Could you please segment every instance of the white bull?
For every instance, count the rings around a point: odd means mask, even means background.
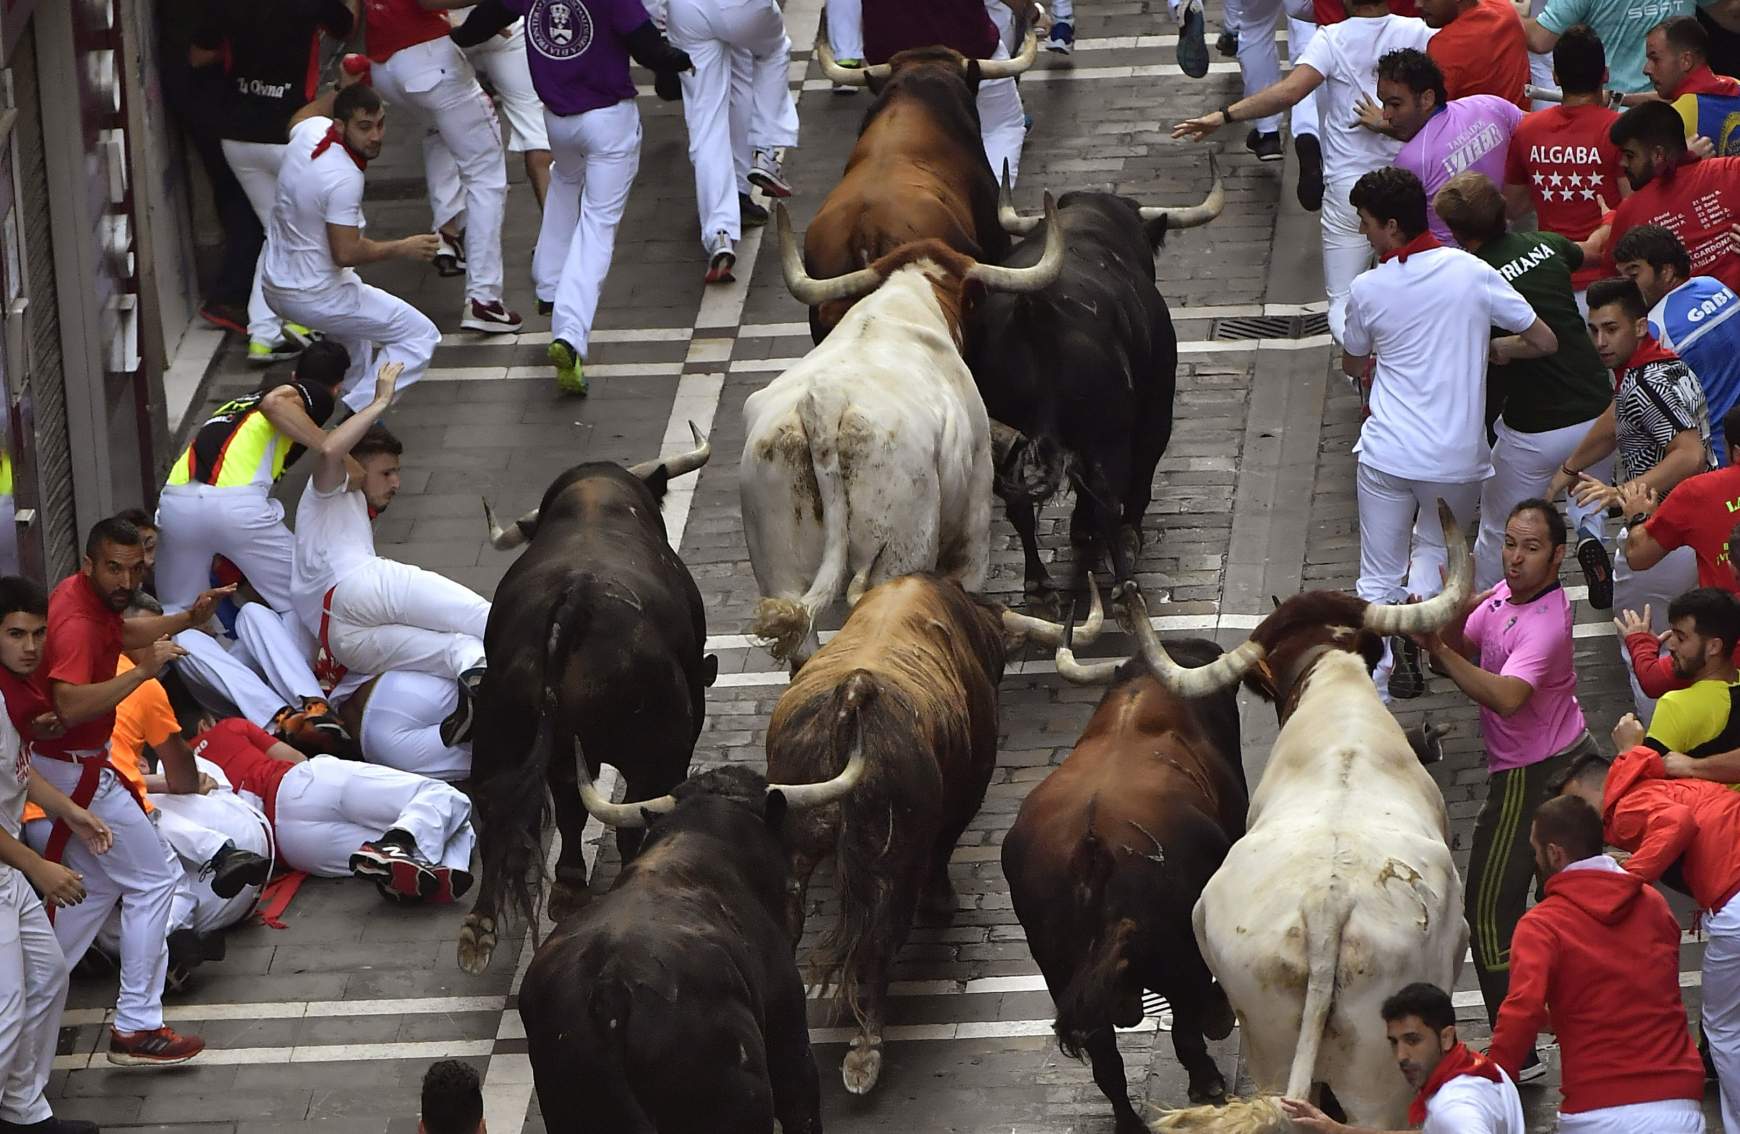
[[[1396,1066],[1379,1008],[1387,997],[1414,981],[1452,988],[1468,942],[1461,880],[1452,860],[1444,798],[1371,682],[1368,656],[1378,634],[1435,630],[1461,609],[1471,588],[1466,543],[1445,510],[1440,510],[1456,571],[1442,596],[1414,606],[1388,607],[1329,592],[1301,595],[1278,608],[1243,646],[1210,667],[1185,672],[1146,649],[1157,673],[1173,672],[1179,692],[1200,692],[1237,680],[1255,666],[1254,683],[1283,706],[1283,724],[1250,805],[1247,830],[1202,892],[1193,914],[1195,934],[1205,960],[1238,1013],[1249,1071],[1261,1093],[1306,1097],[1315,1083],[1328,1083],[1353,1124],[1392,1130],[1405,1126],[1411,1091]],[[1262,1101],[1212,1113],[1176,1111],[1159,1129],[1290,1130],[1271,1102]]]
[[[961,354],[961,317],[980,289],[1035,291],[1055,279],[1063,264],[1063,236],[1054,221],[1043,260],[1032,268],[1008,269],[976,263],[932,239],[910,244],[847,276],[824,281],[805,276],[784,210],[777,220],[786,282],[798,299],[814,305],[870,291],[806,357],[745,402],[746,441],[739,472],[741,507],[750,557],[762,597],[751,630],[778,658],[800,664],[819,647],[815,617],[845,591],[851,600],[878,583],[922,570],[956,578],[968,591],[981,591],[988,569],[992,474],[991,426],[981,397]]]

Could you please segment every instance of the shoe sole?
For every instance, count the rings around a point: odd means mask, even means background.
[[[783,199],[793,196],[793,191],[789,185],[762,171],[752,170],[746,177],[754,185],[760,188],[769,196]]]
[[[226,900],[233,898],[248,886],[263,885],[269,876],[271,868],[270,859],[258,864],[251,864],[247,867],[234,872],[225,879],[222,889],[218,884],[220,880],[215,874],[211,883],[212,892],[217,896]]]
[[[1605,611],[1611,609],[1613,601],[1612,571],[1610,558],[1600,541],[1591,539],[1581,542],[1576,553],[1579,565],[1584,575],[1588,590],[1587,602],[1592,609]]]
[[[163,1057],[139,1055],[111,1050],[107,1054],[108,1062],[119,1066],[148,1067],[174,1066],[190,1062],[204,1051],[200,1050],[183,1056]]]
[[[852,96],[857,94],[859,88],[855,86],[842,84],[836,84],[831,89],[831,93],[837,96]]]
[[[1175,53],[1176,63],[1185,74],[1192,78],[1203,78],[1208,72],[1210,62],[1207,48],[1203,15],[1200,11],[1193,11],[1187,14],[1184,25],[1180,30]]]
[[[468,316],[462,319],[460,326],[464,329],[486,334],[506,334],[519,332],[523,325],[523,321],[511,323],[499,323]]]
[[[1392,668],[1387,687],[1391,698],[1401,700],[1416,699],[1425,693],[1425,679],[1420,667],[1417,648],[1410,643],[1406,646],[1392,645]]]
[[[735,255],[727,253],[720,256],[716,256],[710,264],[705,276],[705,283],[727,283],[736,281],[733,272],[735,261]]]
[[[1258,160],[1265,163],[1279,162],[1283,160],[1283,155],[1279,153],[1273,154],[1257,154]]]
[[[580,368],[580,362],[566,342],[551,342],[547,352],[547,357],[557,371],[556,376],[559,389],[566,393],[578,396],[585,396],[588,391],[588,385],[584,375]],[[454,742],[447,741],[448,746],[452,747]]]
[[[386,886],[399,896],[411,898],[423,898],[433,891],[437,881],[430,871],[406,860],[384,858],[365,851],[357,851],[350,857],[349,866],[354,876],[370,879]]]
[[[297,358],[300,352],[294,351],[283,351],[261,355],[250,352],[247,357],[249,364],[262,366]]]
[[[1072,45],[1062,44],[1052,44],[1048,42],[1045,47],[1045,50],[1050,53],[1066,56],[1071,55],[1073,51]]]
[[[298,329],[285,322],[282,327],[284,338],[300,350],[304,350],[317,340],[315,334],[307,328]]]
[[[465,274],[465,268],[452,256],[438,255],[431,261],[439,277],[448,278],[456,277]]]

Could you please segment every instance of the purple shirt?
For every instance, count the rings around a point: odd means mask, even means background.
[[[1472,169],[1486,175],[1497,185],[1502,186],[1510,138],[1523,113],[1515,104],[1493,95],[1473,95],[1447,102],[1399,152],[1393,165],[1414,173],[1422,180],[1428,201],[1430,230],[1447,246],[1456,246],[1449,229],[1429,206],[1435,193],[1456,174]]]
[[[1480,712],[1490,772],[1499,772],[1532,765],[1573,745],[1585,731],[1586,723],[1576,696],[1571,609],[1564,590],[1556,584],[1527,604],[1511,603],[1508,582],[1501,582],[1491,597],[1470,613],[1464,625],[1464,639],[1479,649],[1479,666],[1488,672],[1525,681],[1534,691],[1522,707],[1508,719],[1482,706]]]
[[[535,90],[549,112],[561,116],[577,115],[635,98],[637,91],[630,77],[626,37],[650,19],[640,0],[503,0],[503,7],[523,15],[528,65]]]

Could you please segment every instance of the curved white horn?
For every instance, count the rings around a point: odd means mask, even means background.
[[[855,737],[846,765],[838,775],[825,782],[799,785],[769,784],[768,791],[780,791],[785,797],[788,810],[804,810],[823,806],[834,802],[849,794],[862,778],[867,762],[864,754],[862,729],[854,727]]]
[[[1205,666],[1192,668],[1180,667],[1169,657],[1149,620],[1145,603],[1138,591],[1131,591],[1125,607],[1129,631],[1138,640],[1142,655],[1156,678],[1174,694],[1184,697],[1205,696],[1236,684],[1250,668],[1264,657],[1265,651],[1261,645],[1249,640]]]
[[[1008,160],[1005,159],[1002,167],[999,194],[998,216],[1001,227],[1010,234],[1024,236],[1029,234],[1042,223],[1043,218],[1022,216],[1016,210],[1013,202]]]
[[[1037,57],[1037,40],[1035,31],[1028,29],[1021,50],[1015,57],[1007,60],[982,59],[977,61],[979,65],[981,80],[990,80],[1016,77],[1031,68]]]
[[[1071,627],[1005,609],[1001,615],[1004,632],[1012,638],[1031,640],[1044,646],[1060,646],[1070,635]],[[1088,577],[1091,597],[1091,606],[1088,620],[1073,634],[1084,645],[1093,643],[1104,627],[1104,610],[1094,577],[1091,572]]]
[[[818,30],[818,36],[816,44],[816,58],[825,76],[838,85],[867,86],[869,81],[868,68],[848,68],[840,66],[836,61],[827,37],[825,17]]]
[[[873,268],[864,268],[833,279],[817,280],[808,276],[802,264],[801,254],[791,228],[789,216],[782,202],[775,202],[774,208],[784,280],[791,294],[802,303],[813,307],[829,302],[854,298],[874,290],[883,280]]]
[[[650,475],[662,465],[665,469],[667,478],[674,478],[696,470],[707,463],[711,454],[710,444],[693,421],[689,421],[689,426],[697,447],[690,452],[666,458],[647,461],[630,466],[627,471],[643,479]]]
[[[1056,204],[1048,190],[1044,198],[1044,218],[1046,225],[1046,239],[1044,252],[1039,262],[1031,267],[1011,268],[981,263],[974,264],[967,272],[967,277],[982,282],[988,289],[1016,293],[1040,291],[1052,284],[1061,273],[1065,260],[1065,244],[1062,231],[1057,221]]]
[[[1172,208],[1142,206],[1139,211],[1142,220],[1151,221],[1166,216],[1168,230],[1182,229],[1203,225],[1217,218],[1224,209],[1226,201],[1225,191],[1215,155],[1211,152],[1209,158],[1212,181],[1211,189],[1202,203],[1196,206]]]
[[[522,516],[511,527],[504,529],[500,526],[488,500],[484,498],[483,503],[491,547],[501,550],[511,549],[527,542],[535,532],[541,509],[534,509]]]
[[[590,773],[578,737],[575,743],[578,791],[582,802],[589,814],[606,826],[624,828],[637,828],[646,826],[646,812],[667,813],[676,807],[675,797],[668,795],[640,802],[613,803],[597,790]]]
[[[1439,517],[1453,571],[1442,592],[1427,601],[1413,604],[1369,604],[1365,609],[1364,626],[1380,634],[1429,633],[1443,627],[1464,608],[1472,591],[1472,566],[1465,537],[1448,505],[1440,498]]]
[[[1076,661],[1072,651],[1068,646],[1059,645],[1054,656],[1057,673],[1072,685],[1099,685],[1110,684],[1123,660],[1102,661],[1084,664]]]

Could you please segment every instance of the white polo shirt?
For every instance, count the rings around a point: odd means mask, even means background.
[[[327,223],[363,228],[364,171],[340,141],[336,141],[314,156],[334,121],[315,115],[293,126],[280,170],[262,264],[262,283],[282,291],[313,291],[331,288],[343,280],[347,271],[333,262],[326,227]]]
[[[1362,94],[1376,100],[1377,62],[1385,54],[1407,48],[1424,51],[1434,31],[1418,18],[1386,14],[1381,17],[1353,17],[1318,29],[1296,62],[1309,66],[1324,77],[1317,93],[1324,175],[1331,180],[1347,179],[1392,164],[1401,148],[1401,141],[1360,126],[1355,108]]]
[[[1498,1084],[1476,1075],[1460,1075],[1443,1084],[1427,1103],[1427,1116],[1421,1134],[1526,1134],[1525,1120],[1517,1089],[1506,1075]]]
[[[309,632],[318,636],[324,595],[344,577],[376,555],[367,502],[362,491],[349,491],[344,485],[329,493],[320,493],[311,477],[297,505],[292,571],[292,605]]]
[[[1381,472],[1406,479],[1449,484],[1480,482],[1493,473],[1485,427],[1486,370],[1491,327],[1514,333],[1527,329],[1537,318],[1531,306],[1492,268],[1460,248],[1433,248],[1384,262],[1356,277],[1351,286],[1343,346],[1349,353],[1377,357],[1368,416],[1354,449],[1361,462]]]

